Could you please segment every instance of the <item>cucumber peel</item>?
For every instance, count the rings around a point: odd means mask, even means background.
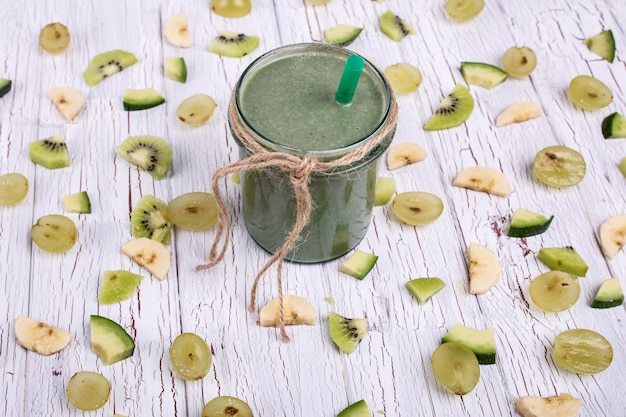
[[[605,30],[601,32],[584,40],[584,44],[587,46],[590,51],[601,57],[607,61],[611,63],[614,61],[615,52],[616,48],[615,41],[613,34],[611,30]]]
[[[613,277],[604,281],[599,288],[591,305],[592,308],[603,309],[615,307],[622,305],[624,300],[624,294],[620,283],[618,277]]]
[[[518,209],[512,215],[509,229],[506,236],[520,238],[538,235],[544,233],[549,227],[554,217],[553,215],[549,217],[536,213],[526,209]]]
[[[12,82],[11,80],[3,78],[0,78],[0,97],[4,96],[5,95],[11,90]]]
[[[377,261],[378,256],[358,250],[356,250],[351,256],[340,265],[339,271],[358,279],[363,279],[372,269]]]
[[[102,360],[105,365],[109,365],[120,361],[133,355],[135,344],[130,335],[117,323],[105,317],[94,315],[90,315],[90,325],[91,347],[93,352]]]
[[[626,117],[617,112],[615,112],[603,119],[601,127],[604,139],[626,138]]]
[[[433,296],[440,291],[446,286],[445,282],[439,278],[435,277],[431,278],[416,278],[409,281],[405,284],[407,289],[420,303],[424,303]]]
[[[490,89],[504,82],[508,78],[508,74],[501,69],[493,65],[479,62],[462,62],[460,68],[461,73],[466,82],[470,85],[474,85],[489,89]]]
[[[91,213],[91,205],[89,197],[86,191],[82,191],[80,192],[64,196],[63,200],[66,211],[73,213],[87,214]]]
[[[365,401],[366,400],[360,400],[352,404],[340,412],[336,417],[371,417],[371,412]]]
[[[469,348],[477,357],[479,364],[487,365],[496,363],[495,329],[491,328],[480,330],[467,327],[461,324],[457,324],[443,336],[441,343],[451,342],[455,342]]]

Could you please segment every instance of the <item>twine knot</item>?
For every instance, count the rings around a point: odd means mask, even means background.
[[[308,185],[310,178],[311,173],[314,171],[318,162],[317,159],[310,156],[305,156],[300,159],[298,164],[289,174],[291,183],[294,187],[300,187]]]

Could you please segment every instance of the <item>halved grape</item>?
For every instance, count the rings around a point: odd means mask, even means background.
[[[110,384],[107,378],[98,373],[90,371],[78,371],[70,379],[66,388],[66,395],[71,404],[77,408],[84,411],[90,411],[98,409],[105,405],[108,400],[110,393]]]
[[[208,121],[212,115],[216,107],[216,104],[213,98],[204,94],[197,94],[189,97],[181,102],[176,111],[177,116],[180,121],[190,126],[198,126]]]
[[[55,54],[60,53],[66,50],[70,41],[70,35],[66,26],[59,22],[55,22],[46,25],[41,29],[39,37],[39,43],[40,47],[48,52]]]
[[[218,396],[207,403],[203,408],[201,417],[253,417],[253,413],[247,403],[238,398],[230,396]]]
[[[541,150],[536,154],[533,165],[533,171],[538,180],[548,186],[560,188],[572,186],[577,184],[584,178],[586,171],[586,164],[584,159],[580,153],[573,149],[563,146],[550,146]]]
[[[217,203],[214,195],[206,192],[191,192],[179,196],[174,199],[168,204],[167,209],[169,220],[175,225],[185,229],[198,231],[207,229],[211,227],[216,223],[218,215],[217,212]]]
[[[40,217],[36,224],[32,226],[30,234],[33,241],[37,246],[46,251],[54,253],[60,253],[65,252],[73,247],[77,239],[77,231],[74,222],[66,216],[53,214]]]
[[[522,78],[531,74],[535,68],[537,63],[536,53],[529,47],[524,46],[522,47],[512,47],[508,49],[505,52],[502,59],[502,67],[511,77],[518,78]]]
[[[594,331],[586,329],[570,329],[562,332],[555,337],[553,348],[553,356],[558,364],[570,371],[581,374],[594,374],[603,371],[611,364],[613,357],[613,350],[611,344],[605,337]]]
[[[223,17],[230,18],[237,18],[245,16],[250,13],[251,9],[251,0],[211,0],[210,6],[212,11],[218,15]]]
[[[436,379],[449,391],[458,395],[464,395],[472,391],[478,383],[480,376],[480,367],[476,355],[468,348],[455,342],[446,342],[437,347],[432,356],[432,366]]]
[[[0,176],[0,205],[8,206],[17,204],[25,198],[27,194],[29,186],[28,181],[21,173],[9,173]]]
[[[415,226],[422,226],[433,222],[439,218],[443,210],[443,203],[441,199],[435,195],[430,193],[417,191],[413,192],[404,192],[399,194],[393,199],[391,208],[395,216],[404,223]]]
[[[473,18],[479,14],[482,10],[484,6],[484,0],[447,0],[445,6],[446,11],[450,17],[454,20],[461,22],[467,21]]]
[[[173,369],[179,376],[185,380],[197,380],[203,378],[208,372],[210,368],[212,360],[211,350],[204,340],[194,333],[186,332],[176,337],[172,344],[170,351],[170,358]]]
[[[391,65],[385,68],[384,73],[391,85],[394,91],[398,94],[408,94],[417,90],[421,84],[422,80],[422,72],[416,67],[407,63],[396,63],[398,64]]]
[[[539,275],[531,282],[529,290],[531,298],[536,305],[543,310],[551,312],[557,312],[567,310],[576,303],[580,294],[580,285],[577,277],[571,274],[554,270]]]
[[[579,75],[571,80],[568,89],[569,95],[574,104],[580,108],[587,110],[595,110],[603,108],[607,106],[612,102],[613,94],[609,87],[596,78],[586,75]]]

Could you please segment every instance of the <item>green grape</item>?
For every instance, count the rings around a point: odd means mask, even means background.
[[[484,0],[447,0],[445,5],[445,9],[448,14],[452,19],[456,21],[463,22],[467,21],[473,18],[479,14],[484,7]]]
[[[53,214],[44,216],[38,219],[37,223],[32,226],[30,234],[33,241],[37,246],[46,251],[54,253],[60,253],[65,252],[73,247],[77,239],[77,231],[74,222],[66,216]]]
[[[577,107],[587,110],[595,110],[603,108],[607,106],[612,102],[613,96],[612,92],[609,87],[597,79],[593,77],[585,75],[579,75],[571,80],[568,90],[570,98]]]
[[[191,192],[177,197],[168,204],[167,211],[169,219],[174,225],[185,229],[198,231],[208,229],[215,225],[218,216],[217,203],[214,195],[204,192]]]
[[[502,59],[502,67],[511,77],[518,78],[522,78],[531,74],[535,69],[537,62],[536,53],[530,48],[525,46],[523,47],[512,47],[508,49],[505,52]]]
[[[553,356],[557,363],[569,371],[581,374],[594,374],[603,371],[611,364],[613,357],[613,350],[610,343],[605,337],[594,331],[586,329],[570,329],[562,332],[556,336],[553,346]]]
[[[212,11],[218,15],[223,17],[230,18],[237,18],[245,16],[250,13],[251,9],[251,0],[211,0],[210,6]]]
[[[66,388],[66,395],[71,404],[77,408],[84,411],[89,411],[98,409],[105,405],[108,400],[110,393],[110,384],[107,378],[98,373],[89,371],[79,371],[72,376],[69,381]]]
[[[538,180],[548,186],[560,188],[572,186],[577,184],[584,178],[586,171],[586,164],[584,159],[580,153],[570,148],[563,146],[550,146],[539,151],[536,155],[533,164],[533,171]]]
[[[48,52],[55,54],[60,53],[66,50],[70,41],[70,35],[66,26],[58,22],[48,24],[41,29],[39,37],[39,43],[40,47]]]
[[[480,370],[479,363],[475,354],[468,348],[455,342],[446,342],[437,347],[432,356],[432,366],[436,379],[449,391],[458,395],[464,395],[472,391],[478,383],[480,376]]]
[[[544,273],[538,276],[531,282],[529,290],[531,298],[536,305],[543,310],[551,312],[557,312],[567,310],[576,303],[580,294],[580,287],[578,278],[571,274],[556,270]]]
[[[203,378],[208,372],[210,368],[212,360],[212,355],[209,347],[204,340],[194,333],[181,333],[173,342],[170,351],[170,358],[173,369],[183,380],[197,380]]]
[[[416,67],[407,63],[398,63],[385,68],[384,73],[391,85],[394,91],[398,94],[408,94],[417,90],[421,84],[422,80],[422,72]]]
[[[203,409],[201,417],[252,417],[253,413],[247,403],[235,397],[227,396],[218,396],[207,403]]]
[[[29,187],[28,180],[21,173],[9,173],[0,176],[0,205],[7,206],[14,205],[20,202],[26,197]]]
[[[440,198],[433,194],[425,192],[419,192],[406,192],[398,194],[393,200],[391,208],[395,216],[404,223],[415,226],[422,226],[433,222],[439,218],[443,210],[443,203]]]
[[[204,94],[197,94],[189,97],[182,101],[178,107],[176,113],[179,120],[184,123],[190,126],[197,126],[206,123],[212,115],[216,107],[216,104],[213,98]]]

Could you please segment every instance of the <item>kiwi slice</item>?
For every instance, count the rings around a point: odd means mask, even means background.
[[[110,270],[104,272],[98,295],[98,304],[112,304],[126,300],[132,297],[136,293],[139,284],[143,278],[141,275],[122,270]]]
[[[161,138],[154,136],[145,135],[141,136],[131,136],[115,148],[116,154],[128,162],[137,166],[146,171],[154,178],[158,180],[163,179],[171,164],[172,156],[172,150],[168,143]]]
[[[446,129],[458,126],[465,122],[472,113],[474,106],[474,100],[467,88],[461,84],[457,84],[449,94],[444,99],[441,103],[433,116],[432,115],[423,128],[428,131]]]
[[[210,44],[209,49],[210,52],[223,56],[237,58],[242,57],[252,52],[259,46],[260,38],[256,36],[252,36],[234,32],[222,31],[218,37],[214,38]]]
[[[380,29],[386,36],[395,41],[398,42],[408,35],[415,33],[413,27],[406,21],[392,12],[393,11],[387,11],[380,17],[379,21]]]
[[[324,29],[323,35],[326,42],[330,44],[333,44],[342,46],[346,46],[353,42],[359,35],[362,31],[362,28],[344,24],[340,24],[336,26],[325,30]]]
[[[164,57],[164,71],[167,78],[181,83],[186,83],[187,77],[187,68],[185,60],[183,57]]]
[[[64,137],[61,135],[57,135],[49,138],[36,141],[29,144],[29,152],[31,160],[36,164],[43,166],[49,169],[56,169],[70,166],[70,160],[69,155]]]
[[[539,260],[551,269],[568,273],[581,277],[585,277],[588,270],[588,266],[586,263],[573,247],[569,246],[564,247],[542,248],[537,255],[537,259]]]
[[[12,82],[11,80],[3,78],[0,78],[0,97],[4,96],[5,95],[11,90]]]
[[[83,73],[83,78],[89,86],[93,86],[99,83],[106,78],[117,73],[122,71],[126,68],[138,62],[137,57],[132,53],[119,49],[103,53],[96,56],[92,59],[88,67]]]
[[[368,320],[365,318],[347,318],[334,312],[329,312],[329,326],[331,338],[338,348],[349,354],[355,351],[359,344],[367,334],[368,330]]]
[[[136,238],[146,237],[164,244],[169,244],[171,239],[171,232],[172,224],[169,219],[167,212],[167,204],[151,195],[146,195],[140,199],[132,210],[130,219],[132,236]]]

